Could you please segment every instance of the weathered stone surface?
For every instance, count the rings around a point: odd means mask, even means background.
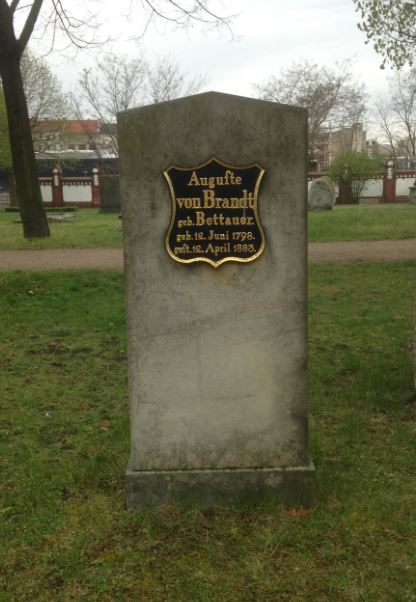
[[[334,185],[331,179],[327,176],[324,176],[312,182],[309,190],[308,199],[308,205],[310,210],[331,210],[336,200],[336,193]]]
[[[120,194],[119,179],[119,175],[113,175],[101,174],[100,176],[101,194],[101,203],[100,212],[120,212],[121,210]]]
[[[314,465],[304,467],[268,469],[231,469],[192,471],[155,471],[143,472],[126,470],[127,505],[131,508],[145,508],[168,503],[188,504],[197,503],[204,507],[211,507],[220,504],[234,504],[254,500],[281,503],[285,505],[310,506],[313,500],[314,480]]]
[[[163,487],[168,473],[172,496],[186,499],[187,482],[191,493],[203,502],[212,483],[212,503],[230,498],[239,478],[242,490],[261,497],[271,482],[264,471],[278,471],[280,478],[275,480],[275,494],[290,503],[280,471],[284,469],[299,475],[310,465],[308,449],[306,318],[306,110],[218,93],[207,93],[126,112],[119,116],[120,166],[128,311],[129,381],[131,416],[131,455],[127,474],[128,502],[131,507],[149,504],[163,503],[169,497]],[[214,155],[227,163],[242,165],[257,161],[266,171],[259,196],[259,211],[266,237],[265,252],[251,264],[226,263],[216,269],[206,264],[181,265],[169,258],[163,241],[171,218],[171,197],[162,171],[173,164],[187,167],[202,163]],[[145,496],[145,480],[156,494]],[[251,471],[259,471],[255,479]]]

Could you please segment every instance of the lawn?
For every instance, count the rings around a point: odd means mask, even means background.
[[[416,205],[406,204],[396,205],[356,206],[338,206],[327,212],[313,212],[309,214],[309,241],[336,241],[416,238]],[[121,221],[118,214],[104,214],[95,209],[81,209],[75,213],[74,221],[69,223],[51,223],[51,238],[29,241],[23,240],[21,224],[17,223],[18,214],[0,211],[0,250],[19,249],[116,247],[121,247],[122,243]]]
[[[51,237],[47,239],[25,240],[22,233],[22,226],[19,222],[19,214],[0,211],[0,250],[17,249],[77,248],[110,247],[122,247],[122,225],[118,213],[101,213],[96,209],[81,209],[73,213],[75,219],[71,222],[55,223],[50,224]]]
[[[416,204],[396,204],[386,205],[376,205],[336,206],[331,211],[309,212],[309,241],[329,241],[374,240],[416,238]]]
[[[214,601],[411,601],[416,599],[416,483],[414,465],[416,450],[416,401],[412,384],[411,349],[415,262],[312,265],[310,283],[310,344],[311,450],[317,469],[317,501],[311,512],[269,505],[264,507],[250,505],[205,511],[167,506],[158,511],[127,513],[124,504],[124,475],[129,449],[125,319],[120,272],[89,271],[70,273],[13,273],[0,275],[0,332],[2,389],[0,423],[0,602],[33,601]]]

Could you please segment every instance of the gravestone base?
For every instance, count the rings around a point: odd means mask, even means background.
[[[301,506],[308,507],[312,506],[315,470],[313,463],[307,466],[301,466],[281,468],[253,469],[180,470],[172,471],[135,471],[127,467],[126,478],[127,508],[132,509],[139,509],[177,503],[183,505],[196,503],[205,508],[247,502],[247,501],[280,503],[286,506]]]

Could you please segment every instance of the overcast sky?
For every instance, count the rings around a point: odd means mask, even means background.
[[[281,69],[288,67],[294,62],[305,59],[329,66],[336,62],[351,58],[353,71],[367,86],[371,93],[379,93],[385,86],[387,71],[378,69],[381,61],[370,45],[365,45],[365,36],[357,28],[357,17],[352,0],[228,0],[223,0],[221,14],[236,14],[232,27],[234,36],[232,41],[227,31],[204,31],[197,25],[187,31],[172,29],[159,22],[157,28],[149,28],[141,43],[148,58],[168,55],[177,60],[182,70],[192,75],[201,74],[207,75],[209,80],[206,89],[244,95],[253,95],[252,83],[261,83]],[[133,55],[139,51],[137,42],[122,42],[122,38],[134,37],[142,29],[143,21],[138,14],[127,22],[120,14],[118,19],[114,18],[114,6],[121,6],[123,0],[102,0],[96,4],[101,6],[100,17],[107,22],[107,34],[121,33],[118,43],[113,44],[111,49],[124,54]],[[94,63],[94,52],[80,52],[77,57],[66,60],[63,55],[54,54],[49,57],[49,62],[66,87],[73,87],[79,71],[85,66]],[[100,54],[102,49],[95,52]]]

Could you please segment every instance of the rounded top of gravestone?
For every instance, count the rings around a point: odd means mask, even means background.
[[[331,179],[327,176],[323,176],[320,178],[313,181],[310,187],[308,195],[308,204],[309,210],[331,210],[336,200],[336,194],[335,187]]]

